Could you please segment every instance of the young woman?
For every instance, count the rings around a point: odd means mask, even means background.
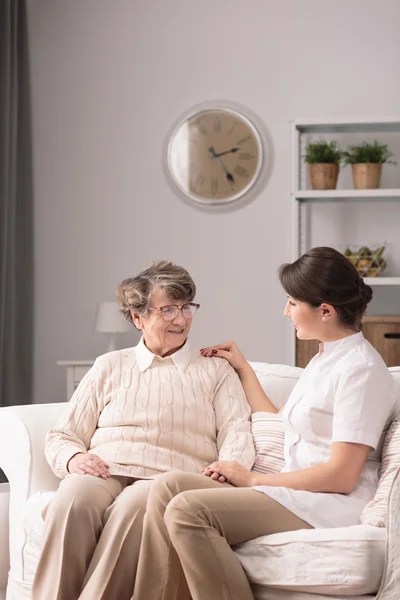
[[[385,426],[400,407],[400,402],[394,381],[381,357],[365,339],[359,329],[361,318],[373,293],[359,276],[354,266],[338,252],[330,248],[313,248],[292,264],[283,265],[278,276],[288,297],[284,314],[292,320],[299,339],[317,339],[321,342],[319,352],[304,370],[283,411],[285,434],[285,467],[280,474],[257,475],[236,462],[217,461],[209,465],[202,476],[188,473],[167,473],[156,478],[148,498],[134,599],[157,598],[164,600],[201,600],[253,600],[250,585],[231,546],[264,535],[303,528],[348,526],[356,523],[363,508],[373,497],[378,484],[379,444]],[[252,369],[233,341],[201,350],[203,356],[224,358],[233,366],[240,378],[252,411],[278,412],[262,389]]]

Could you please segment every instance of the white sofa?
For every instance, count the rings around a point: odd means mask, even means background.
[[[236,552],[252,583],[256,600],[328,600],[332,598],[343,600],[400,600],[400,477],[398,472],[391,490],[388,529],[359,525],[347,528],[306,530],[272,535],[258,538],[236,548]],[[31,586],[39,554],[39,549],[43,526],[41,510],[51,499],[59,483],[44,458],[43,450],[45,433],[56,422],[66,403],[19,406],[0,409],[0,465],[10,481],[10,568],[6,600],[27,600],[31,598]],[[260,363],[251,363],[267,393],[278,408],[283,405],[302,371],[298,368]],[[391,369],[400,387],[400,367]],[[0,579],[6,574],[0,572]]]
[[[9,536],[9,483],[1,483],[0,486],[0,600],[5,600],[9,565],[9,550],[8,546]]]

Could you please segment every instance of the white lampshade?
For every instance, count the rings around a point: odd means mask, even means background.
[[[122,333],[132,332],[133,325],[128,322],[119,311],[119,307],[117,301],[105,301],[99,303],[97,310],[96,321],[95,328],[97,332],[108,334],[108,338],[109,342],[108,347],[108,351],[116,350],[116,341],[115,334]]]

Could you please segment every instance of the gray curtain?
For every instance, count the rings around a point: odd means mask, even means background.
[[[33,270],[33,208],[32,187],[30,89],[28,53],[27,14],[26,0],[0,0],[0,406],[32,403],[33,357],[33,313],[34,285]]]

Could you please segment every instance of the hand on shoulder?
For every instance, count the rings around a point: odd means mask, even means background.
[[[229,363],[237,372],[246,368],[248,364],[244,356],[234,341],[230,341],[223,343],[201,349],[200,352],[203,357],[211,357],[213,356],[226,359]]]

